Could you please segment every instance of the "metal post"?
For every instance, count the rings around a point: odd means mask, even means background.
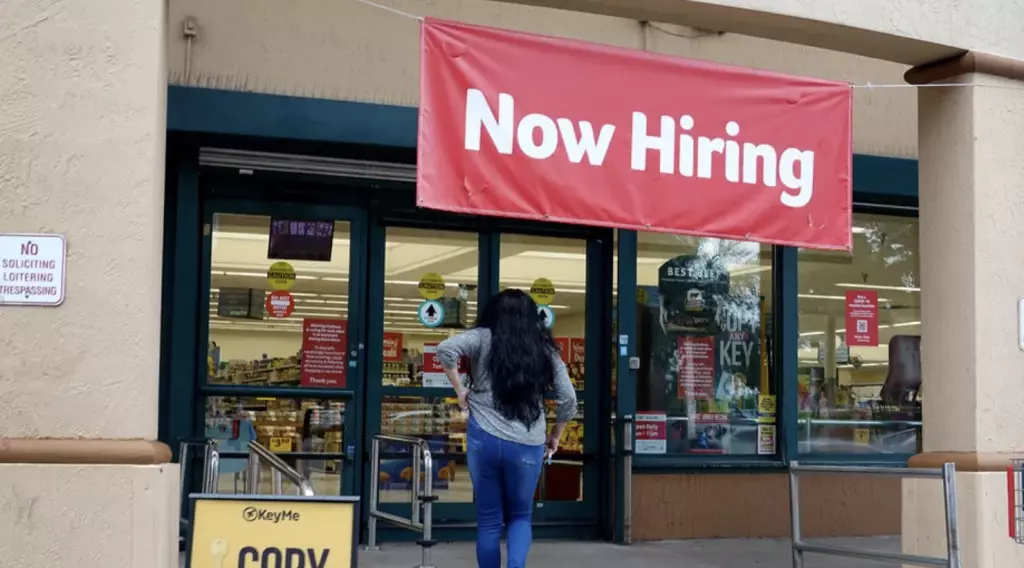
[[[374,438],[371,443],[371,455],[370,459],[371,465],[369,484],[369,502],[368,533],[367,550],[377,550],[377,518],[375,515],[378,508],[378,494],[380,481],[379,464],[380,442],[378,439]]]
[[[182,499],[184,502],[185,498],[187,471],[189,452],[189,442],[182,442],[179,447],[179,462],[180,490],[182,493]]]
[[[422,481],[421,455],[422,453],[420,446],[414,445],[410,447],[410,455],[412,459],[412,480],[410,488],[411,494],[411,520],[414,525],[419,524],[420,520],[420,489]]]
[[[790,505],[791,513],[791,544],[793,568],[803,568],[803,552],[799,547],[802,541],[802,537],[800,527],[800,513],[799,486],[796,472],[790,469],[789,474]],[[792,462],[791,467],[799,466],[797,462]]]
[[[959,538],[956,481],[955,477],[956,473],[954,463],[944,463],[942,469],[942,476],[946,521],[946,535],[948,564],[949,568],[961,568],[961,554]]]
[[[246,490],[246,494],[256,495],[260,493],[260,472],[261,466],[259,456],[252,452],[249,452],[249,462],[247,471]]]
[[[206,493],[214,494],[219,492],[219,480],[220,476],[219,469],[219,452],[214,445],[209,454],[209,460],[207,464],[208,475],[207,482]]]
[[[210,493],[213,486],[211,462],[213,461],[216,446],[214,440],[210,440],[204,445],[204,450],[202,474],[202,491],[206,493]]]
[[[273,469],[272,474],[272,495],[283,495],[283,483],[282,476],[281,472],[276,469]]]
[[[432,457],[428,447],[425,442],[421,449],[425,478],[423,488],[423,498],[422,502],[423,512],[422,521],[423,539],[421,568],[432,568],[431,560],[432,534],[432,508],[433,502],[432,479],[433,470]],[[413,509],[418,509],[419,505],[417,502]]]
[[[624,544],[631,544],[632,507],[631,503],[632,493],[632,471],[633,449],[633,439],[632,416],[626,416],[622,419],[624,423],[623,434],[623,539]]]

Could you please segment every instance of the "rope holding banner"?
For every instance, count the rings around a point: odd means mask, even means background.
[[[354,0],[357,2],[401,16],[421,21],[423,21],[424,17],[403,11],[368,0]]]

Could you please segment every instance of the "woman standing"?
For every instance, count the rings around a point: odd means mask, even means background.
[[[490,299],[479,318],[475,328],[441,343],[437,349],[437,356],[458,397],[460,406],[469,412],[467,443],[468,463],[473,485],[478,524],[477,557],[479,568],[501,568],[500,540],[503,522],[507,531],[507,568],[523,568],[531,545],[533,499],[545,457],[555,454],[566,423],[575,417],[577,404],[575,392],[550,332],[544,326],[535,303],[524,291],[509,289]],[[552,392],[557,405],[555,425],[547,436],[544,396]],[[470,358],[470,378],[464,386],[458,378],[458,360],[463,357]]]

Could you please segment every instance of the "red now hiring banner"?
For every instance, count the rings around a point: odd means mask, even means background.
[[[848,84],[778,74],[555,38],[427,19],[422,26],[417,195],[420,206],[448,211],[685,234],[825,249],[851,249],[852,92]]]

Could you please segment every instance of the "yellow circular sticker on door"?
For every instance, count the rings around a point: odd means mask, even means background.
[[[436,300],[442,297],[445,291],[445,283],[443,278],[439,273],[429,272],[423,275],[418,283],[418,287],[421,297],[427,300]]]
[[[296,277],[296,273],[292,265],[283,261],[279,261],[272,264],[267,272],[267,277],[268,285],[274,290],[289,290],[294,284]]]
[[[530,289],[530,295],[538,305],[550,305],[553,301],[555,297],[555,288],[552,282],[545,278],[538,278],[533,283]]]

